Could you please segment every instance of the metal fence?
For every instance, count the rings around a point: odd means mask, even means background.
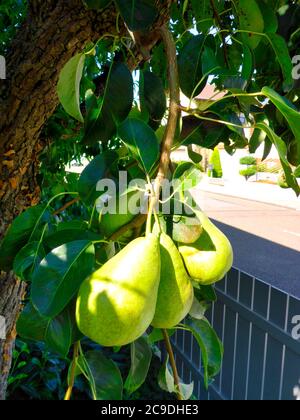
[[[218,302],[213,305],[209,313],[208,317],[224,344],[225,350],[223,365],[221,372],[207,392],[203,386],[199,348],[191,334],[185,331],[178,331],[173,338],[175,352],[180,375],[183,380],[188,383],[194,381],[196,398],[203,400],[293,400],[300,397],[300,341],[293,338],[292,332],[296,329],[292,321],[300,314],[300,300],[290,296],[236,269],[232,269],[225,280],[217,285]]]

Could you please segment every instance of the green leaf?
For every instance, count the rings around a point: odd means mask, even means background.
[[[204,301],[200,302],[195,296],[194,299],[193,304],[192,306],[189,313],[190,316],[195,319],[201,320],[204,318],[205,314],[209,308],[209,305],[205,302]]]
[[[165,114],[167,108],[167,104],[166,97],[163,84],[161,79],[152,72],[148,71],[143,71],[145,72],[141,72],[140,91],[140,95],[141,105],[142,114],[146,112],[149,116],[149,124],[155,131],[160,125],[160,123]]]
[[[145,172],[149,173],[156,162],[159,156],[159,143],[155,133],[149,126],[142,121],[137,119],[127,119],[124,123],[120,125],[118,132],[120,138],[127,146],[132,155],[140,162]]]
[[[184,47],[179,56],[178,60],[178,64],[180,83],[180,87],[183,93],[189,98],[195,97],[199,95],[205,86],[207,81],[207,77],[200,83],[203,76],[202,67],[202,54],[205,42],[205,37],[201,35],[197,35],[192,38]]]
[[[256,0],[259,7],[264,20],[264,31],[267,33],[276,33],[278,29],[278,21],[276,13],[276,8],[272,7],[272,5],[268,3],[268,0],[267,1],[263,0]]]
[[[243,80],[250,81],[251,78],[253,73],[253,55],[251,50],[245,43],[243,46],[243,58],[242,73],[241,75]]]
[[[45,335],[45,341],[48,347],[53,351],[60,354],[64,358],[66,358],[69,352],[71,345],[80,340],[82,336],[77,327],[75,316],[75,301],[68,305],[65,310],[49,322]]]
[[[158,14],[157,8],[156,8],[154,0],[114,0],[119,10],[122,17],[126,23],[129,29],[134,32],[137,31],[147,30],[154,22]]]
[[[220,371],[222,363],[223,355],[223,348],[222,344],[216,334],[216,333],[207,320],[204,318],[201,320],[195,320],[189,321],[187,325],[183,325],[193,334],[201,349],[202,358],[204,370],[204,380],[206,388],[208,388],[210,380],[217,376]]]
[[[106,143],[115,135],[118,124],[119,124],[126,119],[131,109],[133,101],[133,80],[132,75],[127,66],[123,63],[112,63],[107,80],[103,99],[100,105],[100,110],[92,110],[96,105],[95,99],[87,118],[85,130],[84,143],[94,144],[100,141]],[[92,118],[91,114],[95,115]]]
[[[288,91],[292,87],[294,83],[292,75],[293,71],[293,65],[291,57],[285,39],[279,35],[272,33],[266,33],[267,37],[275,53],[281,68],[284,79],[284,88]]]
[[[201,301],[216,302],[217,300],[217,296],[215,290],[213,286],[207,286],[201,285],[200,287],[198,283],[196,283],[196,287],[197,286],[194,290],[195,295],[197,299],[201,302]]]
[[[39,313],[35,307],[33,306],[32,302],[28,302],[21,314],[17,322],[17,331],[18,335],[24,339],[28,340],[39,341],[44,341],[46,333],[50,320]]]
[[[192,145],[189,145],[188,148],[188,155],[192,162],[198,164],[203,160],[203,156],[202,155],[198,153],[193,150]]]
[[[85,61],[85,54],[81,53],[71,58],[61,71],[57,88],[58,96],[62,105],[67,113],[74,118],[79,121],[83,123],[84,121],[81,111],[80,106],[80,83],[82,78]]]
[[[84,0],[84,2],[90,10],[91,9],[95,9],[100,10],[105,8],[113,1],[111,0]]]
[[[82,371],[87,375],[92,394],[94,400],[122,400],[123,388],[123,380],[119,368],[114,363],[114,362],[108,359],[99,351],[90,351],[78,358],[78,363]]]
[[[300,114],[293,104],[291,103],[285,98],[281,96],[276,92],[272,89],[268,87],[263,87],[262,92],[265,96],[271,100],[271,101],[281,113],[285,118],[293,133],[298,143],[300,144]]]
[[[44,240],[44,245],[49,251],[59,247],[60,246],[67,243],[82,240],[97,241],[102,239],[102,235],[101,237],[100,234],[90,231],[86,229],[67,229],[59,230],[48,236]]]
[[[30,268],[32,273],[46,255],[43,245],[39,241],[29,243],[23,248],[19,251],[14,260],[13,269],[16,275],[24,281],[30,280]]]
[[[266,138],[266,134],[265,132],[258,129],[254,129],[253,133],[249,142],[249,153],[254,154],[260,146],[265,140]],[[263,122],[264,123],[269,124],[268,120],[265,114],[259,114],[255,116],[255,118],[257,123]]]
[[[131,367],[127,378],[124,387],[129,394],[131,394],[141,387],[141,386],[145,381],[147,377],[151,362],[152,358],[152,350],[149,344],[147,339],[144,337],[142,337],[137,340],[131,344]]]
[[[161,389],[167,392],[171,393],[175,393],[176,391],[175,383],[174,382],[174,378],[169,368],[169,357],[167,357],[159,372],[158,379],[158,383]]]
[[[288,185],[296,192],[298,197],[300,194],[300,188],[298,183],[295,177],[291,167],[288,161],[287,155],[288,151],[285,143],[270,127],[263,123],[258,123],[260,124],[256,124],[256,128],[260,129],[266,132],[269,139],[275,146],[278,152]]]
[[[95,263],[94,248],[90,241],[76,241],[60,246],[47,255],[33,275],[31,295],[33,303],[40,313],[44,315],[52,318],[58,315],[68,304],[76,294],[81,284],[92,271]]]
[[[192,384],[188,384],[180,383],[179,385],[180,391],[184,401],[190,400],[193,394],[194,388],[194,382],[190,383]]]
[[[300,178],[300,166],[299,166],[295,169],[294,174],[295,178]]]
[[[118,158],[118,156],[115,152],[111,151],[106,151],[92,160],[82,173],[78,182],[78,190],[80,197],[84,203],[91,206],[102,193],[103,195],[103,191],[97,191],[97,186],[98,182],[105,178],[107,178],[107,174],[113,163],[115,163]]]
[[[40,224],[47,222],[50,218],[50,214],[46,206],[40,205],[28,209],[15,219],[7,232],[7,233],[0,245],[0,270],[9,271],[13,266],[13,262],[16,255],[27,243],[30,239],[31,236]]]
[[[262,38],[262,37],[258,35],[254,35],[253,32],[259,33],[263,33],[264,29],[264,20],[260,9],[255,0],[236,0],[234,3],[236,8],[237,14],[239,21],[239,29],[249,33],[243,33],[242,36],[243,41],[252,49],[255,49],[259,44]]]

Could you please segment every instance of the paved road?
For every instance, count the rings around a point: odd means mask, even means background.
[[[198,192],[195,196],[200,205],[225,233],[230,237],[235,253],[235,266],[255,276],[268,283],[295,296],[300,298],[300,212],[282,207],[215,194],[203,192]]]

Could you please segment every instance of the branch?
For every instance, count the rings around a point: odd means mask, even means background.
[[[147,215],[143,214],[139,214],[129,223],[123,226],[108,239],[110,241],[115,241],[129,230],[134,229],[134,230],[140,228],[145,222],[147,218]]]
[[[80,198],[78,197],[76,198],[75,198],[69,202],[68,202],[63,206],[59,209],[54,212],[53,215],[53,216],[57,216],[58,215],[74,204],[80,201]]]
[[[176,388],[177,399],[180,401],[184,399],[181,393],[180,388],[180,381],[176,365],[176,363],[172,347],[169,336],[167,330],[163,329],[162,331],[164,338],[166,349],[168,353],[173,373],[174,381]]]

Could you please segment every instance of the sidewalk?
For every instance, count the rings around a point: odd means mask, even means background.
[[[262,184],[248,181],[240,180],[235,181],[222,179],[223,180],[212,179],[205,177],[198,187],[200,189],[207,192],[250,200],[285,207],[300,211],[300,200],[291,189],[281,189],[279,186],[275,185]]]

